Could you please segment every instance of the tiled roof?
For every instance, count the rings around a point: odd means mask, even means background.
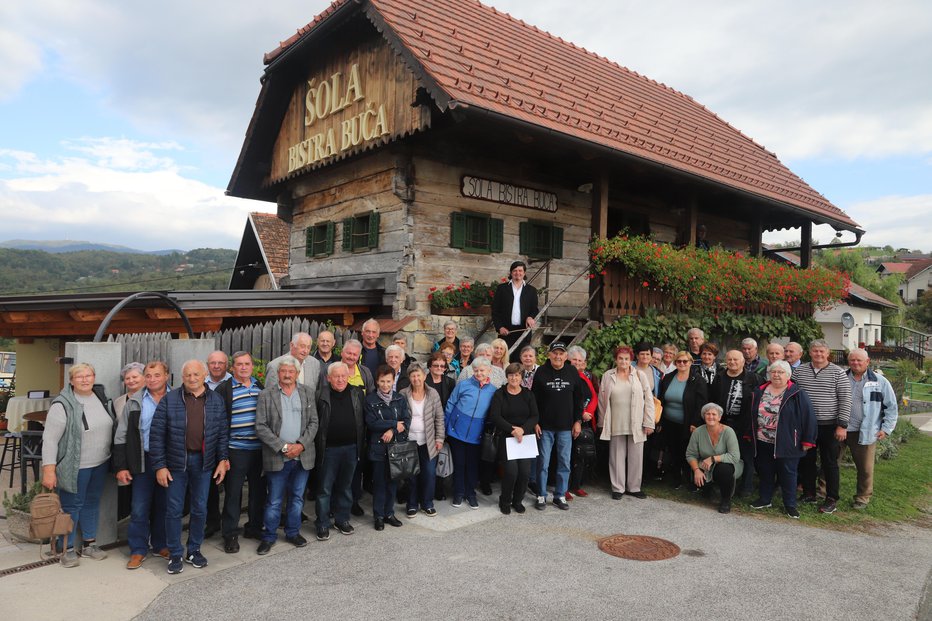
[[[921,260],[917,260],[909,262],[909,269],[905,273],[905,278],[908,280],[914,277],[932,265],[932,259],[925,259]]]
[[[890,273],[906,273],[910,268],[912,264],[905,262],[885,262],[881,263],[881,267],[885,272]]]
[[[402,56],[417,63],[415,70],[441,108],[476,107],[625,153],[805,210],[816,218],[858,228],[857,223],[784,166],[776,156],[688,96],[474,0],[366,0],[361,3],[370,19]],[[269,64],[348,2],[339,0],[265,57]]]
[[[262,251],[272,276],[276,281],[289,273],[290,224],[273,214],[257,212],[252,212],[249,217],[252,223]]]
[[[885,298],[851,281],[849,288],[848,295],[849,301],[852,297],[867,302],[890,308],[897,308],[897,305]]]

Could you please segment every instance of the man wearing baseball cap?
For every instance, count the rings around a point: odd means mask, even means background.
[[[538,306],[538,293],[536,289],[525,282],[526,266],[523,261],[516,261],[511,264],[510,271],[511,281],[500,284],[495,293],[492,304],[492,320],[497,334],[512,348],[525,330],[533,329],[536,324],[535,318],[539,311]],[[510,356],[511,362],[519,361],[519,351],[513,351]]]
[[[564,511],[569,508],[565,497],[568,486],[572,442],[580,433],[584,398],[583,384],[577,370],[567,363],[566,345],[560,341],[555,341],[549,346],[548,361],[539,367],[534,376],[532,387],[538,406],[539,422],[535,430],[541,446],[538,477],[539,493],[534,507],[539,510],[545,509],[551,451],[555,449],[557,456],[553,504]]]

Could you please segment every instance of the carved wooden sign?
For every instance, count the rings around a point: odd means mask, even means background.
[[[557,194],[527,187],[519,186],[504,182],[470,176],[462,176],[461,194],[466,197],[551,212],[557,212]]]

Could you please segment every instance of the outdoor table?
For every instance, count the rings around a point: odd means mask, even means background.
[[[26,430],[28,421],[24,419],[25,415],[29,413],[41,411],[47,411],[51,405],[54,397],[42,398],[30,398],[21,396],[10,398],[7,404],[6,417],[8,421],[8,431],[13,432],[18,432]]]

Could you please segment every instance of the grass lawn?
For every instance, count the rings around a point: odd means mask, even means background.
[[[853,464],[842,464],[840,496],[836,513],[827,516],[818,512],[818,504],[799,504],[800,521],[813,526],[842,529],[851,527],[869,530],[887,523],[914,520],[932,515],[932,437],[917,433],[909,434],[907,441],[899,445],[897,458],[876,462],[874,474],[874,493],[868,508],[858,511],[851,508],[856,482],[856,471]],[[717,491],[704,499],[702,494],[688,492],[685,485],[677,491],[665,484],[652,484],[644,490],[652,496],[708,506],[714,512],[718,502]],[[776,490],[773,509],[755,511],[748,505],[756,496],[732,500],[732,512],[776,519],[789,519],[784,515],[779,489]],[[900,425],[911,424],[904,421]]]

